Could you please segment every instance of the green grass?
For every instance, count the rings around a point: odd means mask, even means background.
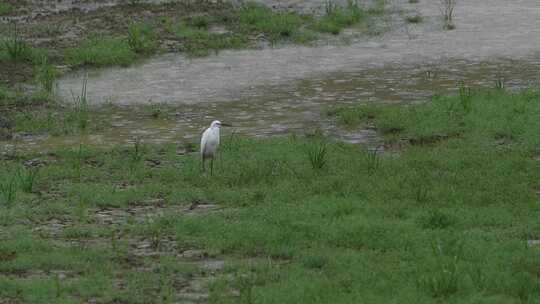
[[[228,49],[236,49],[248,46],[247,45],[247,38],[240,35],[230,34],[221,34],[211,33],[204,27],[200,28],[189,25],[183,24],[177,25],[175,32],[176,36],[183,42],[183,51],[187,53],[188,55],[198,57],[211,55],[209,54],[217,53],[221,50]]]
[[[202,277],[212,277],[207,290],[210,303],[477,303],[534,303],[540,294],[540,248],[527,246],[527,240],[540,238],[538,185],[540,180],[539,148],[540,144],[540,93],[534,90],[512,93],[500,89],[476,92],[462,89],[460,95],[437,97],[423,104],[394,106],[362,106],[328,111],[352,128],[371,122],[388,142],[406,139],[411,143],[396,154],[379,154],[321,137],[301,138],[296,136],[259,139],[224,136],[213,176],[201,174],[197,154],[177,155],[175,145],[148,146],[141,143],[109,149],[80,146],[41,153],[19,152],[16,157],[4,158],[0,173],[0,228],[0,298],[23,303],[78,303],[84,301],[142,303],[179,302],[185,285]],[[178,256],[185,249],[201,249],[213,260],[227,261],[222,269],[208,271],[201,263]],[[34,177],[30,171],[15,175],[25,161],[36,158],[45,161]],[[182,210],[203,203],[217,204],[219,211],[186,213]],[[116,211],[117,221],[103,225],[101,212]],[[140,256],[140,250],[148,250],[154,254]],[[161,165],[152,165],[155,158]]]
[[[388,2],[387,0],[375,0],[372,4],[371,6],[366,9],[366,12],[368,16],[377,16],[381,17],[385,14]],[[354,0],[352,3],[354,4]]]
[[[28,43],[22,36],[19,29],[15,25],[8,34],[8,36],[4,37],[0,40],[0,61],[26,62],[32,64],[37,64],[41,63],[44,59],[48,57],[48,51],[45,49],[31,47]]]
[[[342,29],[349,27],[361,21],[362,18],[364,18],[364,12],[356,2],[350,1],[346,7],[337,6],[331,2],[327,2],[326,7],[326,15],[316,22],[315,28],[319,31],[336,35],[340,33]]]
[[[9,106],[25,106],[6,113],[5,118],[12,123],[9,132],[39,135],[48,134],[46,135],[57,136],[79,134],[83,134],[90,130],[93,130],[104,127],[103,122],[93,121],[89,118],[96,113],[90,109],[86,96],[86,83],[83,83],[83,88],[81,93],[74,96],[72,102],[66,104],[58,102],[48,91],[41,91],[31,95],[17,94],[10,91],[6,91],[7,96],[3,101],[0,94],[0,101]],[[36,107],[39,105],[44,105],[47,107]]]
[[[42,90],[49,94],[52,94],[55,88],[57,75],[57,71],[55,67],[48,63],[45,58],[42,63],[37,67],[35,72],[36,76],[36,82],[40,84]]]
[[[12,95],[12,93],[6,88],[2,86],[0,86],[0,101],[7,101]]]
[[[406,16],[405,19],[408,23],[421,23],[423,21],[423,17],[420,15],[408,15],[410,16]]]
[[[302,45],[310,45],[319,38],[319,36],[317,32],[309,29],[305,29],[301,31],[296,31],[292,33],[291,39],[294,43]]]
[[[144,55],[150,55],[156,52],[158,47],[156,35],[153,26],[146,24],[139,24],[135,23],[129,26],[128,33],[128,39],[127,37],[128,44],[132,51]]]
[[[54,100],[51,95],[51,94],[45,91],[40,91],[29,94],[24,93],[18,90],[16,91],[4,88],[5,87],[0,86],[0,106],[14,107],[18,107],[37,106],[47,104],[52,104]],[[11,111],[3,113],[5,118],[11,119],[14,116],[20,115],[23,110],[19,111]],[[35,109],[38,111],[40,109]]]
[[[266,34],[271,42],[276,42],[281,39],[288,39],[305,23],[301,16],[294,12],[275,12],[271,9],[262,5],[252,4],[248,4],[239,10],[238,15],[238,23],[247,30],[253,32],[260,32]]]
[[[67,62],[72,65],[77,66],[83,66],[87,65],[98,66],[107,66],[114,65],[127,66],[134,62],[137,58],[136,54],[132,49],[127,41],[115,38],[92,38],[79,47],[67,50],[66,53]]]
[[[13,12],[14,9],[12,5],[8,3],[2,2],[0,2],[0,16],[7,15]]]
[[[431,102],[415,106],[395,106],[363,105],[358,107],[329,109],[328,114],[335,115],[347,125],[352,126],[369,119],[373,120],[381,133],[390,135],[398,133],[411,139],[426,142],[453,137],[460,137],[468,134],[481,143],[492,139],[513,141],[527,139],[533,145],[540,141],[533,135],[540,125],[533,117],[538,114],[539,109],[534,102],[538,99],[538,93],[534,91],[526,91],[521,93],[511,94],[499,89],[475,92],[462,88],[459,95],[451,97],[442,96],[434,97]]]
[[[365,16],[363,9],[355,2],[350,1],[346,6],[339,6],[329,2],[326,9],[326,14],[322,17],[318,19],[310,15],[302,15],[295,12],[276,12],[265,6],[251,3],[246,5],[238,11],[237,19],[234,23],[242,32],[255,32],[262,33],[267,36],[272,43],[285,40],[291,40],[297,43],[305,44],[318,39],[317,32],[339,34],[342,29],[352,26],[362,21]]]
[[[262,35],[273,44],[282,41],[290,41],[301,44],[308,44],[318,38],[317,33],[306,27],[312,20],[307,16],[302,16],[294,12],[276,12],[269,8],[258,4],[248,3],[240,8],[219,16],[197,16],[183,22],[174,27],[174,33],[182,43],[181,50],[191,56],[205,56],[216,53],[225,49],[236,49],[248,47],[250,37]],[[225,33],[214,33],[209,30],[212,25],[225,26],[229,31]]]
[[[8,58],[13,61],[23,61],[29,57],[29,47],[25,41],[20,36],[16,30],[10,37],[8,37],[3,39],[3,50],[7,56],[2,56]]]

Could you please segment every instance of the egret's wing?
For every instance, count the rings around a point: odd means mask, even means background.
[[[202,157],[204,157],[204,155],[208,140],[209,137],[210,129],[206,129],[203,133],[201,137],[200,152]]]

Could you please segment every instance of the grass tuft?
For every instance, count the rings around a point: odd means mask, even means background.
[[[425,215],[419,218],[419,222],[420,226],[424,229],[446,229],[456,223],[456,219],[452,216],[439,210],[434,210],[429,212]]]
[[[370,175],[374,173],[378,170],[381,164],[381,159],[377,150],[373,149],[374,150],[370,150],[366,151],[365,156],[368,174]]]
[[[356,1],[349,1],[346,7],[341,7],[333,3],[334,2],[326,1],[326,14],[321,19],[316,22],[315,28],[319,31],[326,33],[330,33],[336,35],[340,33],[343,28],[349,27],[361,21],[364,16],[364,11],[360,7]]]
[[[325,140],[319,139],[320,140],[315,140],[307,146],[307,154],[309,162],[312,168],[318,170],[323,169],[327,165],[328,157],[328,146]]]
[[[86,75],[83,79],[81,90],[81,95],[72,95],[73,103],[70,110],[67,116],[66,122],[68,125],[65,127],[69,128],[69,125],[74,123],[77,127],[79,131],[85,131],[89,124],[89,114],[87,94],[87,78]]]
[[[11,4],[3,2],[0,2],[0,16],[7,15],[11,14],[14,10],[14,8]]]
[[[128,36],[127,41],[130,48],[133,52],[144,55],[150,55],[156,52],[158,46],[154,29],[151,25],[147,24],[140,24],[134,23],[129,26],[128,32]]]
[[[261,32],[267,35],[270,41],[275,42],[281,39],[290,39],[295,31],[304,23],[301,16],[294,12],[275,12],[268,7],[253,3],[249,3],[242,7],[239,12],[238,20],[242,27],[252,32]]]
[[[45,58],[40,65],[36,69],[36,73],[35,71],[37,81],[45,92],[50,95],[54,92],[56,82],[57,72],[55,67],[48,63],[47,59]]]
[[[405,19],[408,23],[421,23],[423,21],[423,17],[420,15],[408,15],[410,16],[406,16]]]
[[[14,202],[17,196],[17,187],[16,180],[14,175],[11,175],[3,180],[0,184],[0,194],[1,202],[6,206],[11,206]]]
[[[440,240],[432,243],[432,249],[433,257],[431,262],[432,270],[427,273],[420,276],[419,279],[419,286],[425,289],[432,297],[447,297],[458,292],[463,275],[459,265],[462,257],[463,243],[453,238],[451,242],[443,243]],[[447,248],[450,246],[454,246],[451,248]]]
[[[21,168],[21,169],[17,171],[17,177],[22,190],[27,193],[32,193],[34,188],[34,186],[37,180],[39,169],[38,167],[34,168]]]
[[[443,29],[447,30],[451,30],[455,29],[454,18],[454,12],[456,4],[456,0],[440,0],[440,9],[443,21]]]
[[[28,59],[30,52],[30,48],[23,38],[16,24],[14,24],[12,34],[5,38],[4,37],[3,46],[6,51],[8,55],[10,60],[15,61],[23,61]]]
[[[75,66],[83,66],[87,65],[96,66],[107,66],[114,65],[127,66],[133,63],[137,57],[135,52],[130,47],[128,42],[120,39],[112,38],[93,38],[86,42],[80,47],[72,49],[68,49],[66,52],[67,62]]]
[[[181,39],[183,43],[182,46],[182,50],[190,56],[196,57],[207,56],[213,53],[217,54],[220,50],[229,49],[237,49],[246,46],[247,42],[246,38],[244,37],[232,34],[219,34],[211,33],[206,29],[196,28],[182,23],[178,25],[175,32],[177,37]]]

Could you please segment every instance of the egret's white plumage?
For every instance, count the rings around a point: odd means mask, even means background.
[[[201,140],[200,150],[202,162],[202,166],[203,172],[205,169],[205,160],[210,159],[211,163],[211,174],[213,170],[213,160],[219,146],[220,140],[220,133],[221,121],[216,120],[211,123],[210,127],[205,130],[202,135]]]

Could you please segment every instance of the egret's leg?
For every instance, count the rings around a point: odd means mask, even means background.
[[[219,163],[220,168],[223,168],[223,163],[221,155],[221,153],[218,153]]]
[[[210,165],[211,167],[211,175],[213,175],[213,164],[214,160],[212,157]]]
[[[205,160],[203,156],[201,159],[201,170],[204,174],[205,170]]]

